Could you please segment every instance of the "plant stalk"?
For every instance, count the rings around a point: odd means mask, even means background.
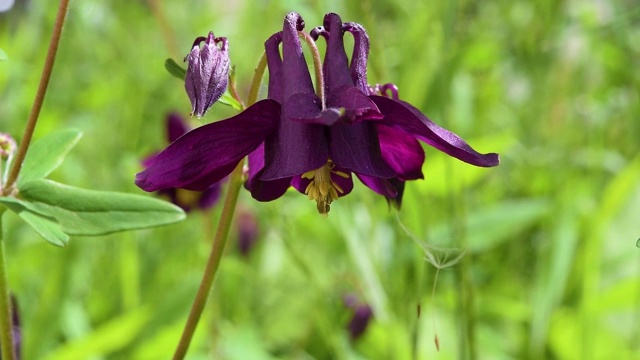
[[[211,290],[222,256],[235,210],[237,200],[242,183],[243,167],[243,162],[240,162],[236,167],[230,176],[228,188],[215,237],[203,277],[180,340],[173,357],[174,360],[183,359],[186,354],[194,333],[207,301],[208,296]]]
[[[6,209],[4,208],[0,208],[0,343],[2,359],[16,359],[15,354],[13,334],[12,313],[10,297],[8,285],[5,260],[4,245],[2,229],[2,215]]]
[[[62,30],[68,10],[69,0],[61,0],[59,6],[54,27],[51,37],[47,54],[38,89],[34,101],[25,129],[24,135],[21,141],[3,190],[3,195],[9,194],[13,185],[17,179],[23,162],[25,158],[33,135],[49,82],[56,56]]]

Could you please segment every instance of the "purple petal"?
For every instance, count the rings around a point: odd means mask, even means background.
[[[360,174],[383,178],[391,178],[396,174],[390,167],[386,165],[381,155],[377,131],[373,122],[364,121],[353,124],[339,123],[329,128],[329,152],[331,160],[338,166]]]
[[[325,164],[328,159],[328,148],[324,127],[320,125],[301,123],[290,119],[298,119],[315,118],[320,114],[321,106],[319,99],[315,96],[313,86],[301,46],[297,31],[301,29],[303,22],[299,15],[295,13],[290,13],[285,17],[282,34],[283,42],[282,68],[287,70],[284,74],[283,94],[285,101],[278,130],[273,136],[268,137],[265,143],[265,168],[259,180],[266,181],[292,177],[317,168]]]
[[[168,115],[167,120],[167,139],[169,143],[171,143],[178,139],[181,136],[190,130],[190,126],[186,122],[178,113],[173,112]]]
[[[400,129],[412,134],[419,139],[451,156],[458,158],[460,160],[476,166],[487,167],[497,166],[499,163],[499,155],[494,153],[482,154],[477,152],[458,136],[451,132],[436,125],[417,109],[411,105],[401,100],[394,100],[381,96],[372,95],[370,97],[377,105],[385,117],[378,124]]]
[[[329,33],[326,52],[323,65],[323,69],[326,83],[325,86],[329,92],[333,91],[339,87],[347,85],[352,86],[354,85],[350,74],[348,61],[344,46],[343,37],[342,21],[339,15],[332,13],[327,13],[324,19],[324,27]]]
[[[292,12],[285,16],[282,34],[282,47],[283,69],[287,69],[284,73],[284,89],[283,93],[285,102],[291,96],[295,94],[314,94],[314,90],[308,66],[304,56],[300,40],[297,32],[303,30],[304,22],[298,13]]]
[[[280,112],[280,106],[276,101],[267,99],[256,103],[240,114],[231,118],[199,127],[184,135],[156,156],[151,162],[151,166],[136,175],[136,184],[145,191],[154,191],[159,189],[175,187],[198,191],[202,191],[229,174],[240,160],[256,148],[276,129]]]
[[[389,180],[376,177],[368,176],[360,174],[356,174],[359,180],[366,186],[375,192],[379,194],[388,198],[392,198],[396,197],[398,193],[395,187],[391,184]]]
[[[423,179],[422,168],[425,158],[425,154],[423,149],[419,142],[411,135],[402,130],[385,126],[377,126],[378,134],[382,156],[386,164],[390,166],[395,172],[397,178],[404,181],[408,180]]]
[[[352,22],[343,24],[343,29],[346,31],[351,32],[354,38],[354,45],[350,65],[351,77],[356,87],[365,93],[368,93],[367,68],[368,57],[370,46],[369,38],[366,31],[362,25]]]
[[[334,108],[330,108],[325,110],[321,110],[321,102],[317,95],[308,93],[303,94],[295,94],[289,97],[284,107],[290,110],[287,112],[292,115],[288,116],[288,120],[294,121],[307,124],[314,124],[330,126],[334,124],[343,118],[343,113]]]
[[[293,107],[289,102],[284,106],[281,120],[277,131],[265,140],[265,167],[260,179],[265,181],[291,177],[318,168],[326,163],[328,159],[328,146],[323,125],[308,124],[289,120],[293,118],[307,118],[311,114],[317,114],[319,110],[315,102],[310,101],[306,103],[298,103]]]
[[[337,108],[344,109],[346,121],[353,122],[364,120],[371,120],[382,119],[383,116],[374,102],[359,89],[351,85],[347,85],[335,89],[329,92],[327,98],[327,106],[331,108]]]
[[[281,103],[284,101],[283,96],[283,86],[282,63],[279,50],[279,45],[282,40],[282,32],[279,32],[272,35],[264,44],[269,75],[268,92],[268,98],[273,99]]]
[[[400,210],[402,204],[402,200],[405,186],[405,182],[396,178],[391,178],[393,179],[389,179],[390,184],[396,189],[397,193],[396,197],[385,197],[389,206],[392,206],[398,210]]]
[[[245,188],[250,191],[253,198],[259,201],[269,201],[274,200],[282,196],[290,186],[291,178],[286,178],[269,181],[262,181],[260,178],[264,165],[265,158],[264,151],[264,143],[248,155],[248,164],[249,170],[248,179],[245,183]]]

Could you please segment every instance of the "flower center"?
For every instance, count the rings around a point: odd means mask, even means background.
[[[338,195],[345,192],[331,177],[332,174],[345,178],[349,178],[349,175],[343,172],[334,169],[335,165],[329,159],[326,164],[319,168],[302,174],[302,178],[310,179],[311,180],[305,191],[310,200],[315,200],[317,204],[317,209],[320,214],[325,215],[330,211],[330,204],[340,196]]]

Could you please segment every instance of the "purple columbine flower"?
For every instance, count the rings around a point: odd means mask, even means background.
[[[436,125],[416,108],[397,98],[389,98],[370,90],[367,80],[367,65],[369,49],[369,38],[364,28],[358,23],[343,23],[338,14],[330,13],[325,15],[324,26],[315,28],[310,35],[316,39],[321,36],[327,39],[327,49],[323,66],[328,107],[339,108],[340,112],[349,115],[336,120],[347,123],[341,127],[356,126],[369,127],[369,142],[378,142],[383,162],[395,172],[392,177],[361,173],[357,176],[362,182],[376,192],[394,200],[395,204],[399,206],[405,181],[424,178],[421,170],[425,155],[418,139],[450,155],[470,164],[485,167],[491,167],[499,164],[499,157],[496,153],[479,154],[457,135]],[[354,46],[350,64],[345,53],[343,38],[345,32],[350,32],[354,37]]]
[[[193,209],[207,210],[213,207],[219,201],[221,194],[221,181],[214,183],[202,191],[192,191],[176,187],[164,188],[158,191],[158,195],[167,197],[172,203],[180,207],[187,212]],[[171,143],[192,129],[183,118],[183,117],[176,113],[170,113],[166,118],[167,137],[168,143]],[[153,163],[154,155],[142,161],[144,166],[146,167]]]
[[[353,189],[352,172],[373,191],[390,198],[396,198],[403,181],[421,178],[424,155],[419,139],[463,161],[479,166],[497,166],[498,154],[479,154],[456,135],[435,125],[418,110],[405,102],[370,93],[366,78],[366,67],[368,52],[368,36],[359,24],[342,22],[337,14],[326,14],[324,26],[314,29],[311,36],[324,36],[328,43],[323,68],[326,98],[320,99],[315,93],[298,34],[304,27],[304,21],[296,12],[285,16],[283,31],[272,35],[265,43],[269,76],[268,99],[260,101],[235,117],[203,126],[186,134],[154,158],[154,162],[136,177],[136,184],[148,192],[175,186],[199,191],[229,174],[242,158],[249,155],[249,177],[245,186],[258,201],[269,201],[281,197],[290,185],[314,199],[320,214],[327,214],[334,200],[349,193]],[[343,36],[345,31],[353,32],[355,39],[354,53],[350,65],[344,49]],[[282,43],[282,55],[277,47]]]
[[[199,37],[195,40],[190,53],[186,56],[185,60],[188,64],[185,80],[185,88],[192,105],[192,114],[199,117],[203,116],[206,112],[224,93],[228,85],[228,80],[230,64],[227,39],[224,37],[215,38],[213,32],[210,32],[207,38],[203,37]],[[204,40],[204,45],[201,49],[200,45]]]

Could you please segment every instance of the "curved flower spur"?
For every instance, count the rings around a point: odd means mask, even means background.
[[[310,35],[316,40],[320,35],[328,40],[320,82],[322,98],[315,93],[298,34],[304,27],[304,22],[298,13],[289,13],[284,20],[283,30],[271,36],[264,44],[269,74],[268,99],[259,101],[237,116],[197,128],[184,135],[155,157],[148,168],[136,176],[136,184],[146,191],[177,187],[201,191],[229,174],[244,157],[249,155],[249,178],[245,186],[258,201],[270,201],[283,196],[290,184],[316,202],[320,214],[328,213],[332,202],[353,189],[352,173],[375,192],[392,199],[400,198],[403,181],[423,178],[421,170],[425,155],[417,139],[463,161],[478,166],[495,166],[499,164],[498,154],[479,154],[458,136],[434,124],[416,108],[401,100],[385,97],[367,85],[366,67],[369,49],[369,39],[363,27],[355,23],[343,23],[337,14],[326,14],[323,27],[315,28]],[[343,38],[345,31],[353,34],[355,43],[350,64],[344,48]],[[282,42],[282,56],[277,48]]]

